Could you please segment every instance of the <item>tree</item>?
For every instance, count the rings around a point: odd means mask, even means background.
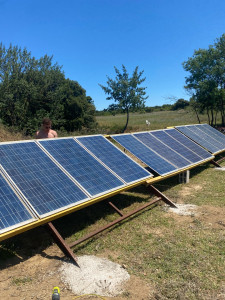
[[[189,106],[189,102],[188,101],[181,98],[182,99],[179,99],[173,104],[172,109],[173,110],[183,109],[188,106]]]
[[[0,43],[0,117],[4,123],[9,126],[14,126],[28,134],[33,133],[38,127],[43,117],[51,117],[54,126],[57,130],[63,128],[70,131],[92,126],[95,122],[94,116],[95,112],[95,108],[92,99],[86,96],[86,91],[76,82],[69,79],[65,79],[65,76],[61,66],[53,62],[53,56],[45,55],[39,59],[32,57],[30,52],[28,52],[26,48],[22,49],[17,46],[10,45],[8,50]]]
[[[192,104],[196,101],[195,110],[197,106],[201,111],[206,111],[208,115],[209,124],[216,125],[217,115],[219,111],[221,115],[222,125],[225,126],[225,34],[223,34],[214,44],[207,49],[200,49],[195,51],[193,56],[183,63],[183,68],[191,74],[186,78],[186,84],[185,88],[189,91],[192,96]]]
[[[109,100],[113,100],[117,103],[117,107],[127,113],[127,118],[125,126],[122,132],[126,132],[125,131],[128,125],[129,119],[129,113],[130,109],[137,109],[144,108],[145,104],[145,101],[148,97],[145,91],[146,87],[139,86],[144,82],[146,78],[141,78],[144,71],[138,72],[138,65],[133,72],[132,76],[130,77],[124,65],[122,65],[122,73],[118,68],[114,67],[116,74],[115,80],[107,76],[107,86],[102,86],[104,85],[99,84],[100,86],[107,95],[110,95],[105,99]]]

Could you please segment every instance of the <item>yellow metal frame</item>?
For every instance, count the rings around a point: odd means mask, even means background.
[[[4,240],[34,228],[45,224],[59,218],[89,206],[106,199],[116,195],[122,192],[133,188],[142,184],[152,185],[153,184],[157,182],[168,178],[178,174],[195,167],[202,164],[203,163],[210,162],[214,157],[211,158],[203,162],[193,165],[190,167],[178,170],[179,171],[163,176],[159,176],[152,178],[146,180],[146,179],[142,180],[126,186],[124,187],[106,194],[87,201],[70,208],[64,210],[42,219],[37,220],[33,222],[14,229],[10,231],[1,234],[0,237],[0,242]]]

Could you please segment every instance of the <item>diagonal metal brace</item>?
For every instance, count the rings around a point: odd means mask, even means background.
[[[213,160],[211,160],[210,163],[217,167],[221,168],[222,167],[218,164],[219,163]]]
[[[80,266],[78,264],[76,258],[74,254],[70,248],[66,243],[65,241],[59,233],[55,227],[52,223],[53,222],[50,222],[45,225],[45,226],[48,231],[51,235],[53,239],[61,250],[65,255],[73,260],[78,267]]]
[[[172,207],[177,208],[177,206],[168,198],[162,193],[152,185],[149,185],[149,187],[152,193],[161,198],[161,200],[165,202],[167,204]]]

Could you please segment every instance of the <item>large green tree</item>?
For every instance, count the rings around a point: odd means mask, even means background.
[[[145,81],[146,77],[142,78],[143,72],[145,71],[138,71],[138,66],[134,69],[132,76],[129,75],[124,65],[122,65],[122,71],[115,67],[114,67],[116,74],[115,80],[107,76],[107,86],[102,86],[104,85],[99,84],[100,86],[107,95],[110,95],[106,99],[115,101],[118,108],[123,110],[127,114],[127,118],[125,126],[122,132],[126,130],[129,120],[129,113],[130,109],[139,109],[145,107],[145,101],[148,97],[146,94],[146,87],[142,87],[141,84]]]
[[[185,88],[189,91],[192,96],[192,104],[194,104],[195,109],[197,108],[199,112],[206,111],[208,115],[209,123],[215,126],[217,118],[217,114],[220,113],[223,126],[225,125],[225,34],[223,34],[216,42],[207,49],[200,49],[195,51],[193,56],[183,63],[184,69],[189,72],[190,76],[186,77],[186,84]]]
[[[63,128],[70,131],[76,130],[85,127],[89,127],[95,123],[94,115],[95,109],[93,102],[86,95],[86,91],[75,81],[66,79],[61,67],[57,63],[53,63],[53,57],[46,55],[38,59],[32,56],[30,52],[17,46],[10,45],[8,49],[0,43],[0,117],[4,123],[9,126],[14,126],[28,134],[33,133],[38,127],[43,117],[51,117],[54,127],[57,129]]]

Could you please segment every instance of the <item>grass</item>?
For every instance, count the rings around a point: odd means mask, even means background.
[[[161,129],[165,128],[168,126],[184,125],[189,124],[194,124],[198,123],[196,116],[194,112],[190,110],[181,110],[177,111],[163,111],[148,113],[131,113],[130,116],[127,132],[132,131],[139,131]],[[98,127],[98,131],[104,133],[117,133],[121,132],[121,128],[122,130],[125,125],[126,121],[126,114],[120,114],[113,116],[97,116]],[[207,115],[201,115],[200,118],[202,123],[207,122]],[[150,121],[150,125],[149,128],[146,124],[146,120]]]
[[[126,265],[129,273],[141,278],[155,289],[154,299],[191,299],[196,300],[215,299],[224,292],[225,234],[223,227],[209,225],[203,216],[177,217],[167,213],[160,205],[152,210],[148,210],[104,233],[80,245],[76,246],[75,251],[77,255],[90,254],[106,257],[122,265]],[[200,208],[206,206],[217,207],[224,211],[224,188],[223,184],[224,173],[215,170],[208,164],[191,170],[190,184],[177,184],[177,178],[175,177],[162,181],[156,186],[174,201],[198,205]],[[68,238],[74,240],[114,219],[117,216],[109,212],[101,214],[105,211],[104,203],[100,203],[96,206],[93,220],[87,218],[84,227],[80,226],[79,231]],[[110,199],[119,206],[131,209],[136,208],[141,203],[149,200],[147,188],[141,186],[131,191]],[[184,189],[190,188],[191,194],[182,196],[182,191]],[[202,188],[196,191],[195,186]],[[215,223],[215,219],[210,221]]]
[[[12,279],[12,284],[16,285],[17,286],[23,285],[29,283],[33,282],[32,281],[32,278],[30,277],[24,276],[26,277],[17,277]]]

